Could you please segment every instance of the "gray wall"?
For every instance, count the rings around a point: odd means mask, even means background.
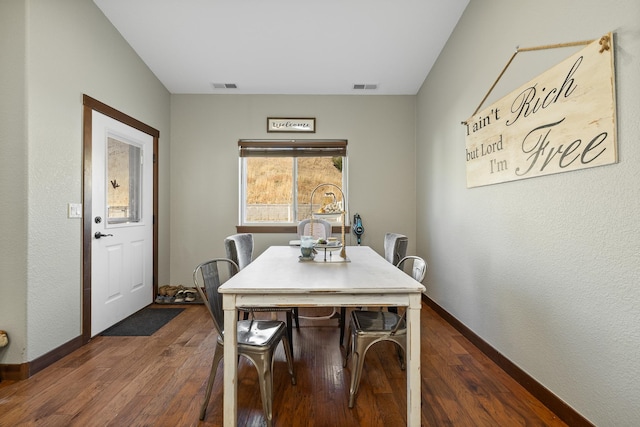
[[[26,127],[26,55],[25,15],[26,3],[22,1],[1,1],[0,6],[0,229],[0,241],[0,329],[9,331],[11,346],[0,349],[0,364],[5,360],[23,361],[26,344],[26,297],[27,241],[25,237],[27,228],[27,177],[25,171],[27,162]]]
[[[417,151],[419,167],[417,179],[417,252],[427,257],[431,268],[426,282],[429,296],[504,355],[595,424],[605,426],[632,426],[640,421],[640,286],[640,227],[637,216],[640,211],[640,133],[638,125],[640,114],[640,3],[635,0],[609,2],[544,0],[533,2],[503,0],[472,0],[421,90],[417,102]],[[594,39],[612,30],[616,33],[617,108],[619,164],[471,189],[466,188],[465,132],[460,122],[470,117],[516,48]],[[580,49],[568,48],[518,54],[484,107]]]
[[[86,0],[31,0],[3,0],[0,5],[2,95],[0,120],[2,155],[0,165],[2,172],[2,240],[0,255],[3,265],[0,287],[0,329],[9,330],[11,345],[0,352],[0,364],[15,364],[31,361],[81,334],[81,219],[67,219],[67,204],[82,202],[82,95],[87,94],[159,130],[160,134],[160,279],[168,278],[168,183],[169,179],[168,156],[162,157],[169,149],[170,95],[93,3]]]
[[[384,233],[392,230],[410,236],[410,252],[415,245],[415,96],[312,96],[172,95],[171,148],[171,281],[175,284],[189,284],[194,267],[200,262],[215,256],[224,256],[223,240],[228,235],[234,234],[238,223],[239,167],[237,143],[239,139],[330,138],[348,140],[349,170],[348,199],[351,215],[357,212],[362,216],[365,229],[362,242],[381,252]],[[316,117],[317,131],[313,134],[275,134],[266,132],[266,117]],[[278,234],[255,234],[255,256],[271,244],[286,244],[296,235]],[[347,244],[356,244],[353,234],[347,229],[350,239]]]

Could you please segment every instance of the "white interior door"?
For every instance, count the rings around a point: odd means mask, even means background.
[[[151,303],[153,299],[153,137],[96,111],[92,112],[92,193],[91,304],[91,333],[92,337]]]

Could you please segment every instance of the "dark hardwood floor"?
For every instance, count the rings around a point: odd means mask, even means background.
[[[210,318],[204,306],[192,305],[151,337],[96,337],[90,343],[28,379],[20,382],[0,382],[0,426],[222,426],[222,370],[220,366],[205,420],[200,423],[198,416],[209,371],[215,338]],[[300,331],[294,331],[295,363],[297,385],[291,385],[281,346],[274,362],[274,426],[401,426],[406,424],[406,377],[395,359],[392,344],[382,343],[376,345],[368,352],[359,393],[353,410],[348,408],[349,368],[343,368],[336,320],[312,321],[303,319]],[[421,362],[422,386],[422,426],[566,426],[563,422],[427,306],[423,304]],[[244,358],[240,363],[238,387],[238,426],[262,426],[264,422],[256,371]]]

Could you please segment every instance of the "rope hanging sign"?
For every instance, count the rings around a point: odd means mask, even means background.
[[[615,109],[615,79],[612,32],[595,40],[517,49],[470,118],[462,123],[465,129],[467,180],[468,188],[505,182],[604,165],[617,162],[616,120]],[[517,54],[522,52],[574,46],[587,45],[581,50],[496,102],[480,111],[483,104]]]

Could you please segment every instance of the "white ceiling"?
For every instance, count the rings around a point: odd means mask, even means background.
[[[176,94],[349,94],[412,95],[417,93],[470,0],[93,0],[96,4],[168,90]],[[213,83],[235,83],[238,89],[213,89]],[[354,84],[377,84],[377,90],[354,90]]]

